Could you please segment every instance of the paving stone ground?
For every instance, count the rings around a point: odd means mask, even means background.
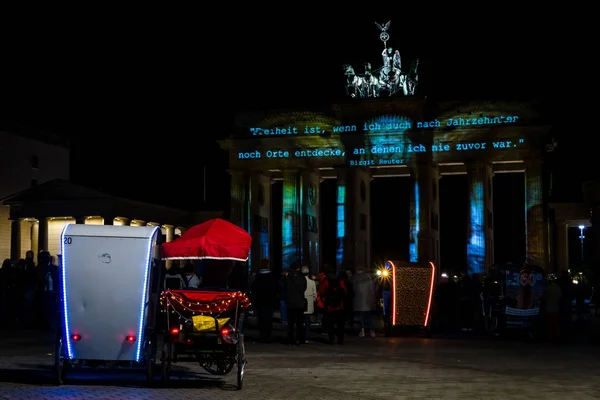
[[[235,374],[223,380],[202,373],[197,364],[185,363],[176,366],[172,385],[168,388],[146,388],[143,372],[121,371],[101,373],[94,371],[77,374],[66,386],[57,387],[51,383],[53,347],[51,337],[33,333],[0,333],[0,399],[78,399],[180,399],[281,399],[286,400],[305,399],[318,400],[353,399],[548,399],[600,400],[600,359],[597,345],[573,345],[555,346],[515,340],[505,341],[405,337],[395,338],[365,338],[349,337],[343,346],[332,346],[317,342],[293,348],[279,343],[253,344],[249,330],[247,344],[248,362],[243,391],[235,391]]]

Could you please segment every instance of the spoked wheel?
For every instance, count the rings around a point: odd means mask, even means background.
[[[218,361],[209,361],[200,363],[201,366],[209,373],[213,375],[225,375],[229,373],[233,368],[236,362],[235,360],[220,360]]]
[[[62,337],[59,336],[56,342],[54,355],[55,359],[55,363],[54,367],[56,384],[61,385],[66,382],[66,372],[68,363],[66,362]]]
[[[161,354],[161,369],[162,381],[163,385],[167,386],[170,380],[171,368],[172,359],[173,351],[173,346],[171,342],[170,337],[168,335],[164,338]]]
[[[154,378],[154,374],[156,366],[156,347],[157,349],[156,340],[156,334],[152,333],[148,338],[145,343],[145,351],[146,373],[146,381],[148,385],[152,385]]]
[[[245,369],[246,361],[244,341],[244,336],[243,334],[239,336],[239,340],[237,346],[237,390],[242,390]]]

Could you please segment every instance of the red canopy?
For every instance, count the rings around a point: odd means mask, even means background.
[[[217,218],[195,226],[184,232],[181,237],[171,242],[164,243],[162,246],[162,260],[203,259],[229,260],[246,261],[250,251],[252,238],[245,230],[227,221]]]

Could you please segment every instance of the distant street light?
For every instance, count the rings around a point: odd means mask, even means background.
[[[583,233],[585,228],[585,226],[583,225],[579,225],[580,233],[580,237],[579,235],[581,246],[581,259],[582,263],[584,259],[584,239],[585,237]]]

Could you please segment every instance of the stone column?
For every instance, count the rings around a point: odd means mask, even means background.
[[[471,163],[467,164],[468,191],[469,191],[467,219],[467,265],[469,275],[474,273],[481,274],[485,273],[493,263],[494,257],[493,216],[493,172],[491,164],[483,163]]]
[[[21,258],[21,223],[20,219],[11,220],[11,260],[16,261]]]
[[[370,213],[370,177],[368,171],[358,168],[338,169],[336,201],[337,205],[337,242],[336,265],[338,270],[350,270],[355,271],[358,266],[371,267],[371,255],[370,232],[371,228]]]
[[[48,251],[48,218],[44,217],[38,217],[37,220],[39,221],[38,228],[38,251]]]
[[[302,228],[302,243],[303,265],[309,266],[311,273],[316,273],[320,271],[321,263],[321,253],[320,249],[321,237],[321,224],[319,204],[320,196],[320,177],[318,171],[308,170],[303,172],[302,181],[302,203],[303,207],[302,212],[303,217]]]
[[[282,213],[282,260],[283,268],[288,268],[295,264],[302,262],[302,199],[301,195],[302,181],[302,176],[298,170],[284,170],[283,175],[283,190]]]
[[[249,231],[248,188],[248,178],[245,172],[230,170],[229,172],[231,176],[231,202],[230,221],[236,225],[248,231]]]
[[[37,264],[38,260],[39,246],[38,239],[39,241],[39,220],[38,222],[37,220],[32,222],[31,231],[31,249],[34,253],[34,260]]]
[[[270,259],[272,232],[270,215],[271,203],[271,186],[270,177],[258,172],[254,172],[250,174],[249,191],[250,229],[253,241],[249,262],[249,266],[259,268],[261,259]]]
[[[173,240],[174,239],[174,235],[175,227],[170,225],[164,225],[165,229],[165,242],[169,242]],[[166,260],[165,263],[165,268],[170,269],[172,265],[172,260]]]
[[[172,241],[174,236],[174,226],[168,225],[164,225],[165,229],[165,241],[168,242]]]
[[[114,216],[103,216],[103,225],[114,225]]]
[[[568,234],[568,224],[564,221],[556,221],[555,225],[556,235],[556,270],[555,272],[559,273],[563,270],[567,270],[569,265],[569,257]]]
[[[429,161],[416,160],[411,167],[411,177],[412,181],[410,201],[409,250],[409,258],[411,262],[433,262],[439,270],[440,267],[439,218],[439,172],[437,167]]]
[[[526,229],[526,255],[528,262],[535,264],[547,270],[548,264],[548,242],[547,227],[544,214],[543,193],[543,181],[542,166],[540,161],[529,161],[524,165],[526,166],[525,179],[525,207]]]

